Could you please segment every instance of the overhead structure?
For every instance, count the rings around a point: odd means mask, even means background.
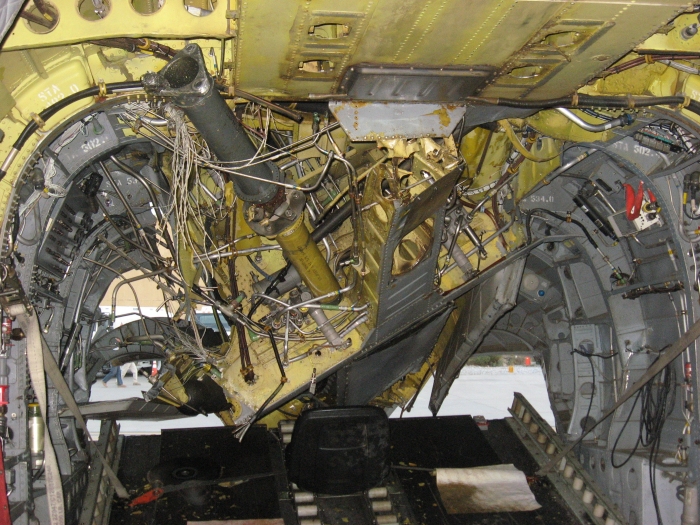
[[[395,464],[390,469],[385,413],[409,411],[432,376],[430,408],[437,415],[462,367],[476,354],[527,355],[541,363],[557,428],[544,430],[525,399],[517,396],[509,426],[549,481],[580,498],[569,510],[598,524],[698,523],[697,486],[700,469],[696,324],[700,311],[700,45],[698,8],[689,2],[393,0],[225,2],[221,0],[31,0],[0,5],[0,196],[0,424],[9,518],[14,523],[108,523],[110,506],[132,488],[119,469],[121,445],[114,419],[169,419],[209,413],[231,429],[226,439],[264,443],[263,423],[277,436],[271,469],[250,474],[220,472],[190,451],[151,467],[153,486],[142,495],[152,505],[165,493],[184,491],[187,505],[200,505],[212,484],[244,485],[254,479],[271,478],[285,523],[324,522],[338,501],[322,494],[323,486],[354,487],[368,520],[416,519]],[[158,362],[143,398],[104,404],[90,403],[91,390],[105,368],[134,361]],[[314,487],[287,487],[281,450],[293,433],[312,437],[290,448],[291,478]],[[106,420],[95,444],[85,436],[83,417]],[[369,481],[348,483],[349,462],[361,463]],[[560,473],[545,460],[564,459]],[[379,442],[354,441],[363,432]]]

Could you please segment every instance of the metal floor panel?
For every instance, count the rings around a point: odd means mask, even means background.
[[[537,464],[504,420],[491,421],[489,431],[482,431],[469,415],[431,418],[391,419],[392,463],[395,467],[386,484],[391,504],[391,513],[400,515],[400,523],[407,525],[505,525],[568,524],[574,521],[566,506],[546,479],[531,483],[531,489],[542,508],[536,511],[487,514],[448,515],[443,508],[431,468],[462,468],[511,463],[531,477],[537,469]],[[161,436],[126,436],[118,477],[134,495],[143,491],[148,470],[160,462],[179,457],[207,457],[223,467],[223,477],[272,471],[281,468],[282,445],[275,432],[252,427],[241,444],[234,439],[230,427],[205,429],[165,430]],[[273,477],[253,481],[229,488],[212,485],[208,502],[199,508],[187,505],[181,493],[173,492],[153,503],[130,509],[125,502],[114,500],[110,525],[184,525],[189,521],[278,518],[284,515],[285,525],[298,525],[290,502],[291,486],[286,489],[284,472],[277,480]],[[319,509],[318,517],[323,525],[373,525],[372,500],[362,494],[342,497],[316,496],[314,503]]]

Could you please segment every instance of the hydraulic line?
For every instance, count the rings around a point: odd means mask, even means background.
[[[175,254],[176,251],[173,245],[172,240],[168,231],[165,227],[166,222],[163,216],[156,196],[150,183],[142,175],[125,163],[113,155],[109,157],[115,165],[140,182],[144,187],[148,193],[152,203],[154,211],[158,220],[163,228],[163,232],[166,243],[171,254]]]
[[[310,233],[312,241],[316,243],[320,242],[340,227],[351,215],[352,210],[349,202],[338,208],[332,210],[326,217],[324,221],[319,224],[317,228]],[[296,269],[289,264],[286,268],[284,279],[277,283],[274,290],[269,292],[274,298],[285,294],[302,283],[301,278]],[[268,294],[265,290],[277,277],[282,270],[279,271],[253,284],[254,292]]]
[[[591,235],[583,224],[567,215],[567,217],[543,208],[534,208],[527,211],[526,216],[526,224],[527,242],[528,246],[532,242],[531,227],[531,220],[532,214],[536,212],[545,214],[566,223],[571,223],[578,227],[582,231],[593,248],[597,251],[604,261],[611,269],[616,278],[621,279],[620,271],[612,264],[610,260],[599,247]]]
[[[145,256],[147,254],[154,258],[153,260],[162,259],[161,255],[141,245],[137,240],[129,238],[115,222],[113,218],[109,213],[109,212],[104,206],[98,198],[96,201],[106,220],[115,230],[118,235],[126,242],[136,247],[140,251],[141,251],[145,258],[150,260],[150,258]]]
[[[255,375],[251,360],[243,323],[239,319],[234,319],[234,324],[238,342],[241,365],[241,373],[245,381],[249,383],[254,381]],[[235,264],[236,258],[230,257],[228,260],[229,284],[232,299],[238,298],[239,294],[235,269]],[[235,225],[237,215],[234,202],[234,208],[232,212],[232,219],[226,222],[226,234],[229,239],[233,239],[236,229]]]
[[[649,64],[655,62],[661,62],[665,64],[670,61],[679,60],[692,60],[699,59],[700,55],[694,54],[688,54],[666,55],[646,54],[616,66],[614,66],[604,71],[600,76],[602,77],[606,77],[610,75],[619,73],[643,64]]]
[[[0,168],[0,181],[5,176],[14,159],[32,134],[39,129],[39,124],[46,121],[58,112],[68,106],[82,99],[93,96],[112,94],[120,92],[139,91],[143,89],[141,83],[137,81],[128,81],[105,84],[101,86],[94,86],[70,95],[58,101],[42,111],[33,119],[27,124],[13,145],[13,147]]]
[[[122,203],[125,209],[125,211],[142,242],[146,246],[153,252],[155,253],[156,249],[150,242],[150,240],[145,233],[141,224],[138,220],[118,185],[105,165],[104,162],[100,161],[99,165],[102,171],[108,179],[117,196]]]
[[[592,124],[586,121],[568,109],[559,107],[554,109],[559,112],[584,130],[592,132],[602,132],[615,127],[629,125],[634,122],[634,117],[630,114],[625,114],[621,116],[604,122],[600,124]]]
[[[111,38],[91,41],[92,44],[108,47],[112,47],[126,50],[134,53],[140,50],[150,52],[156,57],[165,60],[169,60],[176,55],[178,51],[168,46],[152,40],[144,38]],[[235,89],[230,96],[234,96],[260,105],[285,116],[298,123],[303,121],[303,115],[299,112],[259,97],[239,89]],[[217,84],[216,88],[220,91],[228,93],[229,89],[228,86]]]
[[[253,163],[260,152],[217,89],[213,79],[206,69],[201,48],[195,44],[189,44],[175,55],[161,71],[144,75],[142,82],[147,92],[161,96],[170,97],[177,106],[181,108],[215,154],[218,160],[225,163],[247,161],[231,172],[236,194],[246,205],[244,212],[248,225],[258,234],[277,239],[287,259],[291,261],[305,283],[315,295],[330,298],[341,287],[315,243],[311,242],[308,230],[304,221],[304,190],[295,189],[286,193],[277,184],[282,183],[284,177],[279,167],[271,162]],[[337,150],[334,155],[329,154],[328,159],[317,183],[319,185],[329,169],[335,154],[342,163],[348,163]]]
[[[467,97],[464,102],[535,110],[554,109],[559,107],[570,108],[612,108],[629,109],[654,106],[680,106],[700,116],[700,102],[696,101],[689,97],[681,96],[648,97],[630,96],[593,96],[576,93],[571,96],[562,97],[553,99],[535,100],[530,101],[517,99],[493,98]]]

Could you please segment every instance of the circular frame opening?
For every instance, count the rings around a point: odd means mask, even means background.
[[[111,10],[111,0],[101,0],[100,5],[96,6],[93,0],[78,0],[76,7],[79,14],[83,19],[92,22],[101,20],[107,17]]]
[[[162,8],[165,3],[165,0],[130,0],[130,4],[133,9],[138,13],[145,16],[152,15],[158,12]]]
[[[217,6],[218,0],[183,0],[183,7],[190,15],[199,17],[203,17],[208,16],[215,10]]]
[[[58,24],[60,19],[59,12],[55,5],[50,2],[44,0],[38,3],[43,7],[40,11],[36,3],[32,4],[26,9],[22,11],[20,15],[24,20],[26,27],[32,32],[36,34],[46,34],[52,31]]]

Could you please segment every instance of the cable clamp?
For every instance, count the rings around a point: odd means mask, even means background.
[[[98,81],[99,95],[101,97],[106,97],[108,93],[107,92],[107,88],[105,83],[103,79],[99,79]]]
[[[630,109],[634,109],[635,107],[635,99],[631,96],[633,95],[628,94],[627,97],[628,106]]]
[[[692,98],[688,96],[686,96],[685,95],[684,100],[681,104],[681,108],[687,108],[690,104],[692,102]]]
[[[577,107],[579,103],[579,95],[578,93],[574,93],[572,97],[571,103],[572,107]]]
[[[653,56],[649,54],[645,55],[644,54],[646,64],[653,64],[655,61]]]
[[[151,43],[150,39],[146,38],[143,38],[144,42],[144,44],[142,45],[137,45],[138,48],[144,51],[146,51],[150,50],[151,44]]]
[[[30,115],[32,119],[41,130],[45,125],[45,121],[37,114],[32,112]]]
[[[544,185],[548,185],[552,182],[546,178],[545,178],[543,179],[542,179],[541,183]]]

